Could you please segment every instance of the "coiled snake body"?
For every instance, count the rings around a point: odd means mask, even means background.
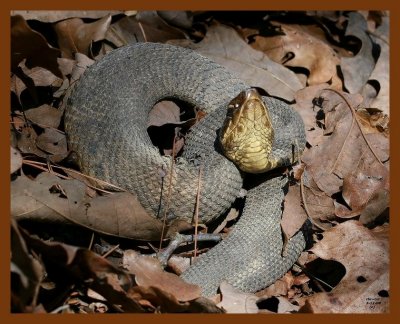
[[[70,148],[77,153],[81,170],[90,175],[117,185],[135,193],[146,210],[157,218],[163,216],[165,208],[169,219],[181,218],[191,222],[195,208],[199,179],[199,167],[202,167],[199,213],[200,221],[206,223],[213,220],[230,207],[242,188],[242,175],[235,164],[222,155],[218,139],[218,135],[226,117],[227,107],[231,100],[249,87],[223,67],[190,50],[169,45],[144,43],[122,47],[113,51],[86,70],[68,100],[66,109],[65,124]],[[303,235],[299,233],[290,239],[283,254],[280,222],[286,177],[280,176],[270,179],[248,191],[244,211],[231,234],[224,240],[204,255],[181,276],[186,280],[201,286],[204,295],[213,295],[223,280],[244,291],[253,292],[264,288],[279,278],[294,264],[305,245]],[[147,132],[147,115],[156,102],[167,98],[176,98],[203,109],[208,114],[191,131],[187,138],[183,156],[177,160],[172,170],[172,184],[169,183],[171,158],[160,156],[158,149],[153,146]],[[274,139],[270,154],[279,165],[291,164],[294,150],[302,151],[305,145],[304,127],[301,119],[289,106],[279,100],[262,97],[268,108],[274,132]],[[170,187],[172,197],[167,208],[166,203],[167,192]]]

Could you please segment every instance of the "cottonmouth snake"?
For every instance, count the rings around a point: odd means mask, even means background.
[[[249,87],[225,68],[191,50],[164,44],[142,43],[119,48],[113,51],[87,69],[75,87],[66,104],[65,125],[70,148],[77,153],[80,167],[87,174],[115,184],[135,193],[146,210],[156,217],[163,217],[168,189],[172,190],[167,213],[168,220],[179,218],[192,221],[198,187],[199,168],[202,168],[199,210],[200,222],[206,223],[213,220],[230,207],[242,188],[242,173],[232,162],[222,155],[218,138],[218,134],[225,119],[229,102]],[[305,244],[303,236],[300,232],[290,239],[283,252],[280,222],[284,192],[288,180],[283,176],[270,176],[266,174],[266,180],[248,191],[243,214],[228,237],[201,257],[181,276],[186,280],[201,286],[204,295],[213,295],[223,280],[244,291],[254,292],[272,283],[284,274],[297,259]],[[158,149],[153,146],[147,132],[148,113],[157,102],[167,98],[175,98],[201,108],[208,115],[194,126],[187,138],[183,155],[174,163],[171,187],[170,182],[171,157],[160,156]],[[305,145],[304,125],[299,115],[283,102],[269,97],[262,97],[268,108],[275,134],[270,155],[281,165],[293,163],[293,151],[301,152]]]

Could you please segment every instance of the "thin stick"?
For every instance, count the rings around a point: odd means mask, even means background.
[[[55,168],[58,169],[78,174],[90,180],[93,180],[106,185],[114,188],[121,191],[126,191],[124,189],[112,184],[102,180],[86,175],[78,171],[71,169],[55,165],[51,165],[51,169]],[[51,172],[47,169],[40,166],[49,166],[48,163],[39,162],[39,161],[28,160],[24,159],[22,163],[39,169],[41,169],[40,170],[55,174],[61,178],[66,179],[71,179],[71,177],[68,177],[56,172],[53,169]],[[87,186],[93,189],[106,193],[110,193],[112,192],[97,187],[89,184],[87,184]]]
[[[91,238],[88,248],[88,250],[91,250],[93,246],[95,234],[96,233],[92,232]]]
[[[142,22],[138,22],[138,24],[140,28],[143,35],[144,41],[147,42],[148,42],[144,29],[141,23]]]
[[[34,124],[42,128],[47,128],[55,131],[59,133],[60,134],[65,135],[65,132],[58,129],[54,127],[44,124],[43,124],[36,122],[31,122]],[[17,124],[18,122],[13,121],[9,121],[10,124]],[[17,117],[19,117],[18,115]]]
[[[70,308],[70,305],[66,304],[68,305],[62,305],[51,311],[50,314],[56,314],[61,313],[61,312]]]
[[[39,164],[42,164],[41,162],[35,163],[35,161],[23,160],[23,164],[28,165],[37,169],[41,170],[45,172],[56,174],[58,176],[63,179],[71,179],[68,177],[58,173],[50,172],[50,170],[49,169],[42,166]],[[43,164],[44,165],[48,166],[47,165],[47,164]]]
[[[113,252],[118,248],[119,248],[120,245],[118,244],[112,248],[103,255],[100,257],[105,258]]]

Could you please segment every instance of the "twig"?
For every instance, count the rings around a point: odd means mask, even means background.
[[[105,253],[105,254],[100,257],[105,258],[117,249],[118,249],[120,245],[118,244],[116,245]]]
[[[138,24],[140,28],[143,35],[144,41],[144,42],[148,42],[144,29],[141,23],[142,22],[138,22]]]
[[[93,246],[95,233],[93,231],[91,237],[91,238],[88,248],[88,250],[91,250]]]
[[[56,174],[58,176],[63,179],[70,179],[70,178],[61,174],[57,173],[55,173],[51,171],[47,168],[42,166],[43,165],[48,165],[45,163],[39,162],[27,160],[23,160],[23,164],[28,165],[32,167],[36,168],[45,172]]]
[[[190,235],[192,234],[187,235],[176,233],[175,236],[164,250],[161,250],[156,253],[158,259],[163,266],[166,266],[168,260],[174,251],[183,243],[189,243],[199,241],[199,242],[208,241],[218,242],[222,239],[222,235],[220,234],[205,233],[201,233],[197,235]]]
[[[47,163],[36,161],[23,159],[23,164],[25,164],[34,167],[43,171],[51,173],[56,175],[61,178],[66,179],[71,179],[71,177],[68,177],[54,171],[53,168],[78,174],[81,176],[86,178],[90,180],[93,180],[100,183],[116,189],[121,191],[125,191],[124,189],[112,184],[102,180],[86,175],[78,171],[71,169],[59,166],[53,165],[51,165],[51,171],[48,169],[41,166],[49,166],[49,164]],[[111,192],[97,187],[89,184],[87,184],[87,186],[93,189],[106,193],[110,194]]]
[[[51,311],[50,314],[54,314],[61,313],[61,312],[70,308],[70,305],[66,304],[68,305],[62,305]]]

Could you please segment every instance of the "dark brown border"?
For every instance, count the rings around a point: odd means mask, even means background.
[[[333,1],[313,0],[260,1],[208,0],[197,1],[181,0],[137,0],[133,1],[123,0],[105,0],[87,1],[77,0],[59,1],[38,0],[34,1],[24,0],[14,0],[9,3],[0,2],[1,14],[0,20],[2,48],[0,52],[1,76],[1,91],[0,127],[1,137],[0,145],[2,154],[0,172],[0,177],[3,181],[0,192],[0,205],[3,212],[0,221],[3,234],[0,246],[1,253],[0,282],[1,291],[0,298],[0,318],[6,323],[17,322],[21,323],[32,322],[45,323],[62,322],[67,323],[71,321],[83,323],[89,320],[94,322],[98,324],[113,321],[131,323],[147,321],[151,322],[156,321],[180,323],[195,322],[205,322],[236,321],[241,323],[248,321],[263,323],[274,320],[287,323],[311,322],[320,323],[351,322],[355,321],[375,323],[382,321],[392,322],[400,314],[400,291],[398,275],[399,267],[399,241],[398,237],[399,221],[399,204],[395,197],[400,197],[398,181],[400,176],[397,168],[398,164],[399,148],[397,144],[400,134],[400,128],[397,124],[399,115],[398,107],[400,100],[400,92],[397,88],[400,83],[399,76],[399,54],[400,13],[394,0],[382,0],[378,1],[366,0],[337,0]],[[10,98],[9,94],[10,40],[10,10],[21,10],[34,9],[52,10],[127,9],[133,10],[144,9],[182,9],[203,10],[207,9],[222,10],[258,10],[262,9],[281,10],[289,10],[322,9],[326,10],[351,9],[361,9],[390,10],[391,20],[391,113],[391,185],[391,261],[390,314],[370,315],[278,315],[274,317],[267,315],[162,315],[126,315],[91,315],[90,319],[86,316],[72,315],[55,316],[45,315],[10,314],[10,288],[9,254],[10,248],[9,212],[10,197],[9,178],[10,155],[9,150],[9,116]]]

